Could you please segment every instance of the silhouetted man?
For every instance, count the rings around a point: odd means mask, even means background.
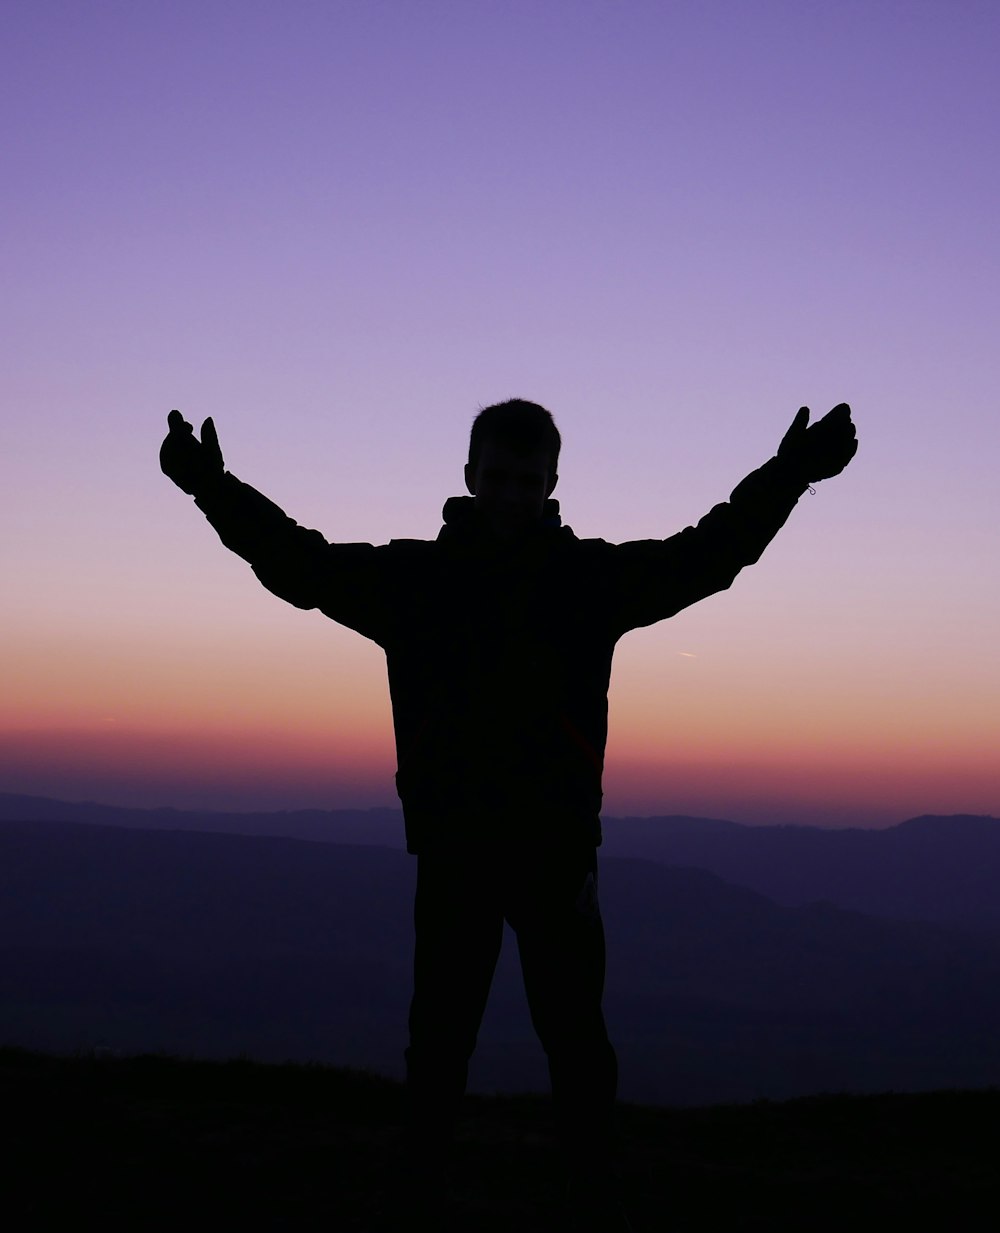
[[[386,651],[398,761],[397,788],[403,806],[408,850],[418,855],[414,981],[407,1066],[414,1172],[431,1190],[440,1176],[507,919],[516,933],[531,1018],[548,1058],[557,1122],[581,1227],[628,1227],[609,1213],[610,1133],[617,1069],[603,1020],[604,937],[597,896],[596,849],[600,842],[601,781],[607,730],[607,696],[614,645],[626,631],[656,622],[729,585],[743,567],[756,562],[809,484],[840,473],[857,450],[849,407],[843,403],[810,428],[808,409],[800,409],[774,456],[697,524],[669,538],[620,544],[578,539],[560,520],[554,499],[560,438],[550,413],[534,403],[513,400],[483,409],[474,421],[464,481],[471,496],[449,498],[436,541],[391,541],[388,545],[330,544],[318,532],[301,528],[261,494],[225,472],[213,421],[205,420],[200,443],[178,411],[171,411],[160,457],[163,471],[194,498],[227,547],[248,561],[265,587],[299,608],[314,609],[374,640]]]

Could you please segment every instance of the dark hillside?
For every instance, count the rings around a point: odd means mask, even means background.
[[[382,1217],[394,1180],[394,1155],[402,1105],[399,1086],[367,1074],[322,1067],[179,1061],[168,1057],[60,1058],[0,1050],[0,1096],[6,1117],[4,1214],[13,1229],[171,1230],[191,1226],[221,1229],[372,1231],[386,1227]],[[910,1232],[987,1229],[1000,1199],[995,1153],[1000,1092],[807,1098],[789,1103],[679,1110],[624,1106],[619,1117],[623,1189],[637,1233],[841,1232],[846,1227],[898,1227]],[[456,1230],[532,1233],[560,1229],[559,1190],[544,1101],[536,1097],[469,1099],[456,1155],[452,1226]]]

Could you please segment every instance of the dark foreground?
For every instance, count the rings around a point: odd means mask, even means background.
[[[369,1074],[319,1067],[185,1061],[164,1057],[60,1058],[0,1049],[0,1099],[5,1137],[3,1214],[7,1228],[178,1229],[192,1224],[219,1229],[380,1230],[394,1184],[393,1161],[401,1107],[400,1086]],[[992,1229],[1000,1206],[1000,1091],[854,1097],[826,1096],[783,1103],[677,1110],[623,1106],[619,1115],[624,1198],[637,1232],[768,1230],[837,1230],[860,1225],[902,1226],[908,1230]],[[469,1099],[456,1156],[453,1228],[476,1230],[560,1230],[560,1194],[544,1099],[495,1097]]]

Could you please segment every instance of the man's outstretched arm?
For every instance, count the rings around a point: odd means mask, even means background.
[[[813,425],[809,425],[809,408],[801,407],[779,445],[776,455],[738,484],[727,502],[717,505],[697,524],[665,540],[638,541],[617,546],[619,592],[625,629],[648,625],[670,616],[702,598],[729,587],[742,568],[755,563],[787,519],[799,498],[811,485],[841,473],[857,451],[856,431],[848,404],[840,404]]]
[[[168,434],[161,445],[159,458],[161,469],[178,487],[195,498],[195,502],[218,533],[224,544],[252,565],[256,564],[269,540],[289,533],[298,526],[277,505],[226,471],[217,433],[211,417],[203,422],[200,440],[178,410],[172,410],[168,416]]]
[[[160,469],[181,489],[192,496],[226,547],[248,562],[263,585],[281,598],[303,609],[318,608],[335,620],[379,641],[383,605],[380,585],[379,550],[368,544],[329,544],[319,532],[301,527],[273,502],[226,471],[213,420],[205,419],[199,439],[178,410],[172,410],[168,417],[168,434],[160,448]]]

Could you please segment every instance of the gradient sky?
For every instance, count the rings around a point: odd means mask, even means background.
[[[725,593],[621,642],[616,661],[606,779],[607,812],[712,814],[741,820],[883,825],[920,812],[1000,813],[998,490],[1000,8],[991,0],[489,3],[5,0],[0,48],[3,155],[3,558],[0,789],[116,803],[257,808],[392,804],[394,766],[382,652],[355,634],[270,597],[158,469],[157,452],[171,406],[195,421],[214,415],[228,466],[305,523],[343,541],[434,536],[443,498],[460,490],[468,427],[478,406],[518,394],[554,411],[565,440],[558,497],[576,533],[615,541],[669,534],[696,520],[774,450],[798,407],[852,403],[862,445],[849,471],[806,495],[765,558]]]

